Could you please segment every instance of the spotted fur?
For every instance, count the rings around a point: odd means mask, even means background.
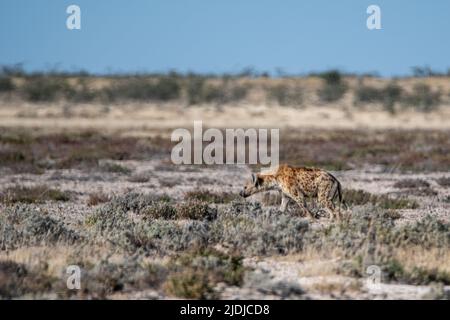
[[[271,190],[281,190],[282,198],[280,209],[283,213],[286,209],[290,199],[294,200],[298,205],[302,211],[312,218],[316,218],[312,212],[307,207],[306,202],[306,198],[317,198],[319,204],[329,215],[330,219],[340,218],[340,205],[338,210],[335,206],[334,201],[338,198],[339,204],[343,203],[341,184],[333,175],[326,171],[318,168],[300,167],[294,167],[286,165],[282,165],[271,173],[257,174],[252,174],[252,180],[248,182],[240,193],[241,196],[246,197],[259,192]]]

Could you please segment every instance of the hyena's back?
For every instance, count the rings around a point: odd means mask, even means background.
[[[324,170],[318,168],[300,167],[293,167],[285,165],[281,165],[276,171],[274,175],[281,189],[286,192],[291,194],[298,190],[306,196],[311,197],[317,196],[321,188],[334,183],[336,179],[330,174]]]

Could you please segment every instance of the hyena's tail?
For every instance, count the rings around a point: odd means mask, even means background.
[[[330,174],[336,185],[336,187],[333,195],[331,200],[334,202],[336,199],[337,198],[338,198],[339,206],[340,208],[342,204],[346,210],[348,207],[344,199],[343,198],[342,188],[341,184],[338,179],[331,174]]]

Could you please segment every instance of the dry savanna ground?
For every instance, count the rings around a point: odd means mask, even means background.
[[[316,96],[304,91],[301,105],[294,105],[296,80],[273,84],[268,79],[238,80],[253,86],[273,85],[278,102],[274,105],[258,98],[258,90],[250,89],[244,102],[226,101],[220,105],[195,101],[189,106],[178,101],[148,102],[129,101],[109,103],[94,101],[26,101],[10,92],[0,100],[0,298],[97,299],[171,299],[175,298],[210,299],[448,299],[450,294],[450,118],[447,103],[448,78],[440,79],[404,79],[397,83],[407,93],[393,103],[381,99],[372,87],[391,97],[398,98],[386,79],[366,79],[358,101],[369,99],[371,106],[354,105],[354,91],[326,104],[319,99],[330,99],[343,90],[341,81],[332,88],[320,87],[320,79],[298,80],[303,87],[311,86],[322,93]],[[236,195],[256,167],[229,165],[172,165],[170,131],[178,127],[192,128],[193,120],[203,120],[205,128],[272,127],[280,128],[280,161],[294,165],[318,166],[329,170],[342,182],[347,208],[343,208],[346,218],[339,222],[331,222],[326,216],[312,222],[301,215],[292,203],[286,213],[278,212],[280,196],[276,193],[259,194],[244,200]],[[426,94],[441,92],[440,106],[425,101],[421,106],[434,106],[430,110],[402,109],[406,103],[413,104],[411,89],[425,80],[430,87]],[[81,290],[69,290],[66,285],[68,265],[78,265],[81,269]],[[371,282],[370,265],[381,270],[380,284],[375,285]],[[345,86],[360,90],[362,84],[347,78]],[[25,80],[14,77],[13,84],[20,88]],[[320,210],[313,199],[308,199],[311,210]]]

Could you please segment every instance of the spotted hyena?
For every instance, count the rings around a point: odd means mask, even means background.
[[[340,182],[330,173],[318,168],[298,167],[293,167],[286,165],[281,165],[271,173],[257,174],[252,174],[252,180],[248,182],[240,193],[243,198],[259,192],[271,190],[281,190],[282,198],[280,209],[283,213],[286,209],[290,199],[294,200],[299,206],[301,210],[312,218],[315,218],[314,214],[307,208],[306,202],[306,198],[316,198],[321,206],[329,215],[332,220],[335,217],[340,218],[340,210],[337,211],[333,201],[337,198],[342,204],[342,191]]]

